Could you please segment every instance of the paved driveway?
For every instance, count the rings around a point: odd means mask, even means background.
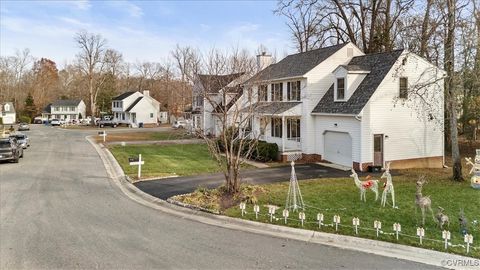
[[[91,145],[84,138],[85,132],[66,131],[42,126],[33,126],[30,135],[33,144],[19,164],[0,164],[0,269],[199,269],[280,269],[293,268],[316,269],[436,269],[422,264],[326,246],[225,229],[176,217],[131,201],[109,180],[101,160]]]
[[[181,194],[190,193],[200,186],[210,188],[214,188],[219,186],[225,182],[223,173],[217,173],[215,174],[201,175],[146,181],[134,183],[136,187],[151,195],[162,199],[166,199],[172,196]],[[262,184],[289,181],[291,173],[291,166],[287,165],[286,166],[269,168],[245,170],[241,172],[241,177],[244,183]],[[352,173],[315,164],[297,164],[295,168],[297,179],[302,180],[326,177],[332,178],[339,177],[348,177]]]

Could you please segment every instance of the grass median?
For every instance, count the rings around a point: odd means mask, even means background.
[[[172,145],[138,145],[114,146],[109,148],[123,169],[125,173],[135,179],[137,175],[137,166],[129,166],[128,157],[137,157],[140,153],[145,163],[142,167],[142,178],[174,176],[182,176],[206,173],[212,173],[221,171],[218,165],[211,156],[205,144],[176,144]]]
[[[188,134],[183,130],[161,131],[152,132],[148,131],[134,132],[127,132],[109,133],[109,129],[107,132],[106,143],[113,142],[140,141],[152,141],[175,140],[184,140],[193,138],[193,136]],[[96,142],[103,142],[103,138],[99,136],[95,136]]]

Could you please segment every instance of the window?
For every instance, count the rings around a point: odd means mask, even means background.
[[[268,119],[264,117],[263,117],[261,118],[260,119],[260,135],[264,136],[265,134],[265,130],[268,123]]]
[[[271,101],[282,101],[283,89],[283,84],[281,83],[276,83],[271,85],[272,89],[271,90]]]
[[[76,115],[71,115],[71,119],[74,120],[76,120]]]
[[[268,96],[268,92],[267,85],[259,85],[258,88],[258,100],[259,102],[263,101],[267,101]]]
[[[288,82],[287,85],[287,100],[290,101],[300,101],[300,81],[295,81],[293,82]]]
[[[299,141],[300,139],[300,119],[298,118],[288,118],[287,121],[287,138],[290,140],[294,140]]]
[[[282,136],[282,119],[280,118],[272,118],[271,121],[271,135],[272,137],[276,137],[281,138]]]
[[[154,114],[152,113],[150,113],[150,118],[153,118],[154,116]]]
[[[404,77],[401,77],[399,83],[399,97],[403,99],[407,99],[408,97],[408,79]]]
[[[345,98],[345,79],[343,78],[337,78],[337,95],[336,99],[339,100],[344,100]]]

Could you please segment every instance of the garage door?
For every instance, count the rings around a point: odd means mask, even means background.
[[[324,134],[324,159],[330,162],[341,165],[351,167],[352,165],[352,139],[348,133],[334,132],[329,131]]]

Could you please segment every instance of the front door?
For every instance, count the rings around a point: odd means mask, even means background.
[[[133,123],[136,123],[136,113],[131,113],[131,119]]]
[[[381,166],[383,167],[384,152],[383,148],[384,150],[383,134],[375,134],[374,137],[374,166]]]

